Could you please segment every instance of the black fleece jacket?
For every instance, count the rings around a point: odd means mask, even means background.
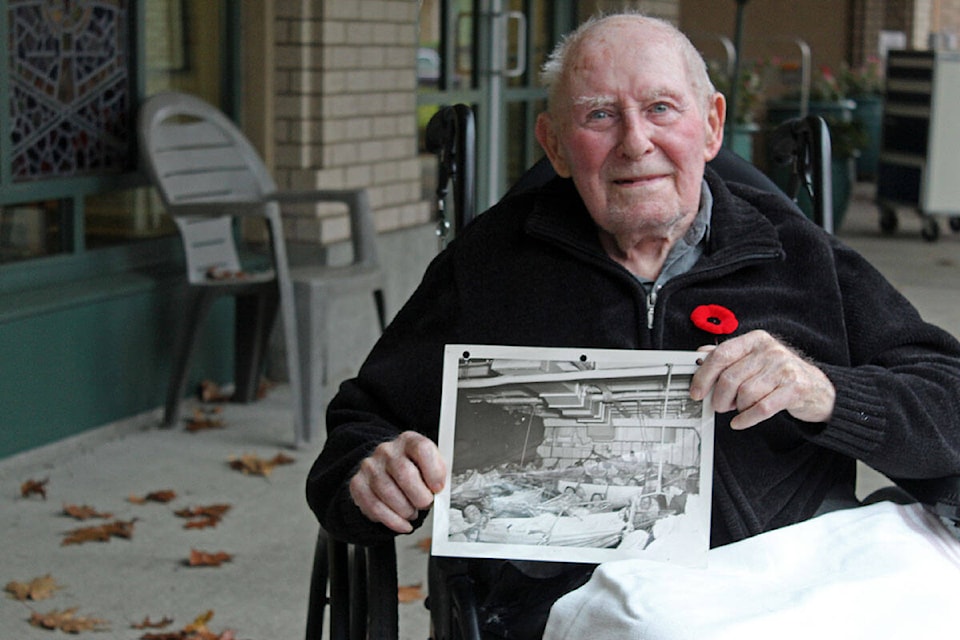
[[[720,304],[734,312],[739,322],[738,334],[762,328],[801,352],[825,372],[837,389],[835,412],[827,424],[802,423],[783,412],[748,430],[729,429],[730,414],[717,414],[711,544],[717,546],[812,517],[828,493],[853,486],[857,458],[893,477],[920,478],[960,473],[960,345],[949,334],[923,321],[909,302],[859,255],[812,223],[782,197],[723,181],[708,167],[706,177],[714,199],[711,230],[705,253],[690,271],[669,281],[651,301],[635,278],[602,251],[594,224],[570,180],[556,179],[540,189],[510,197],[477,218],[428,268],[421,284],[379,340],[356,377],[344,383],[327,408],[328,439],[307,480],[307,500],[324,527],[334,536],[362,544],[389,538],[391,531],[367,520],[351,502],[346,485],[360,462],[379,443],[411,429],[437,439],[443,346],[452,343],[639,349],[693,350],[714,340],[690,321],[691,310],[702,304]]]

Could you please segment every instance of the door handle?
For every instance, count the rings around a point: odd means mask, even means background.
[[[527,23],[525,13],[518,11],[509,11],[504,14],[504,34],[509,34],[509,22],[515,21],[517,30],[516,47],[516,60],[514,66],[507,68],[505,67],[502,72],[505,77],[512,78],[522,76],[526,69],[527,64],[526,60],[527,50]],[[507,50],[509,38],[505,37],[504,42],[505,51],[504,56],[505,61],[509,58]]]

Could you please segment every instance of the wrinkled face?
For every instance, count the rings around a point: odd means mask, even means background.
[[[692,90],[684,61],[675,44],[658,31],[634,21],[622,21],[597,30],[574,51],[576,63],[564,73],[553,109],[537,121],[537,137],[560,176],[571,177],[597,225],[615,235],[634,235],[676,224],[693,216],[698,209],[704,165],[718,152],[722,139],[724,100],[718,93],[711,98],[709,107]]]

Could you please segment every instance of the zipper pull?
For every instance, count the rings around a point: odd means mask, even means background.
[[[648,330],[653,330],[655,307],[657,296],[656,288],[654,286],[647,295],[646,301],[647,307],[647,326]]]

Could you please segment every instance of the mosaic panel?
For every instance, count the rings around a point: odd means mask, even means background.
[[[9,0],[12,139],[12,177],[18,181],[119,172],[128,168],[132,133],[128,25],[128,0]]]

